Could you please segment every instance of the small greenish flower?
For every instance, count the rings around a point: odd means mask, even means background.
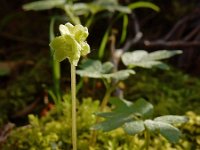
[[[86,39],[88,36],[88,29],[79,24],[74,26],[70,23],[66,23],[65,25],[60,24],[59,28],[61,35],[52,40],[51,44],[50,42],[50,46],[54,51],[54,58],[58,61],[60,62],[67,58],[69,59],[70,63],[76,66],[77,66],[80,56],[84,56],[88,54],[90,51],[90,46],[87,44]]]

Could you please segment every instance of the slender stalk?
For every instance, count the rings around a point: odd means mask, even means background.
[[[60,89],[60,63],[55,60],[52,56],[53,54],[53,50],[51,50],[52,66],[53,77],[54,87],[54,91],[56,96],[56,100],[55,98],[54,101],[57,107],[60,107],[61,100]],[[54,34],[54,28],[55,18],[52,18],[50,23],[49,32],[49,38],[51,42],[55,37]]]
[[[75,74],[76,69],[74,65],[72,63],[71,66],[71,88],[72,104],[72,140],[73,150],[77,150],[77,130],[76,126],[77,128],[76,121],[76,72]]]
[[[110,87],[109,83],[106,82],[106,80],[103,80],[106,87],[106,92],[104,97],[100,106],[100,110],[101,112],[104,111],[105,107],[106,107],[108,102],[111,95],[111,94],[115,88],[114,87],[116,86]],[[97,135],[98,134],[97,131],[93,131],[91,135],[90,143],[93,147],[96,143]],[[96,122],[97,123],[101,120],[99,119],[101,118],[97,117]]]
[[[149,147],[150,135],[149,131],[146,129],[145,134],[145,144],[146,150],[149,150]]]
[[[107,105],[109,99],[113,90],[112,88],[111,88],[107,90],[103,99],[100,107],[100,111],[104,111],[104,110]]]

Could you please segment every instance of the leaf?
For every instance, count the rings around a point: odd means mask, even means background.
[[[156,5],[150,2],[141,1],[139,2],[135,2],[128,5],[128,6],[130,9],[145,8],[149,8],[153,10],[158,12],[159,10],[160,12],[160,8]]]
[[[25,4],[22,6],[24,10],[28,11],[29,10],[33,10],[37,11],[42,10],[46,10],[54,8],[59,7],[65,4],[65,0],[40,0],[42,1],[37,1]]]
[[[179,139],[181,135],[181,133],[178,129],[167,123],[162,122],[158,121],[149,120],[145,120],[144,125],[145,123],[146,128],[150,131],[154,133],[157,132],[158,132],[163,136],[170,142],[174,143],[178,142]]]
[[[143,121],[139,120],[140,121],[134,121],[125,123],[123,126],[124,131],[128,134],[133,135],[137,134],[145,130],[144,124]]]
[[[163,135],[169,142],[173,143],[177,143],[181,136],[181,132],[176,128],[169,124],[163,123],[158,124],[160,125],[160,131],[161,135]]]
[[[108,62],[103,63],[103,65],[100,61],[96,60],[92,60],[90,59],[86,61],[81,65],[82,70],[78,70],[75,72],[81,76],[84,76],[92,78],[98,78],[103,79],[103,78],[108,79],[115,78],[113,79],[119,80],[123,80],[129,77],[130,75],[136,73],[132,70],[123,70],[112,73],[113,65],[112,63]]]
[[[124,80],[128,78],[131,74],[135,74],[135,71],[128,69],[124,70],[121,70],[107,75],[103,75],[103,77],[108,78],[113,78],[119,81],[120,80]]]
[[[102,64],[102,73],[107,73],[111,72],[113,68],[113,64],[109,62],[106,62]]]
[[[132,104],[134,105],[130,106],[130,109],[134,110],[131,112],[133,113],[138,113],[142,115],[142,118],[148,118],[152,117],[153,113],[153,105],[145,100],[144,99],[140,99],[138,100],[134,103]]]
[[[91,127],[92,130],[101,130],[105,132],[107,132],[115,129],[121,126],[126,122],[128,122],[133,119],[132,118],[131,116],[128,116],[124,113],[120,114],[118,113],[117,115],[110,117],[107,120],[97,124]]]
[[[119,112],[125,110],[126,110],[126,108],[131,106],[132,104],[133,106],[133,103],[124,99],[116,97],[111,97],[109,101],[109,103],[110,103],[115,106],[115,110],[116,112],[119,111]]]
[[[147,51],[141,50],[136,50],[138,51],[128,52],[124,53],[122,56],[122,60],[125,65],[130,67],[134,67],[138,66],[139,67],[148,68],[157,67],[163,69],[168,69],[168,66],[162,62],[160,60],[172,57],[173,56],[181,53],[181,51],[179,50],[169,51],[165,50],[161,50],[154,52],[148,53]]]
[[[130,7],[129,9],[127,6],[118,5],[120,4],[115,0],[97,0],[93,2],[93,5],[95,5],[99,7],[99,10],[106,10],[112,12],[118,11],[122,13],[131,13]]]
[[[82,69],[83,70],[78,70],[75,72],[81,76],[85,76],[93,78],[102,78],[102,74],[109,73],[113,67],[113,64],[109,62],[103,64],[99,61],[97,60],[93,60],[89,59],[87,60],[80,65],[80,66]]]
[[[151,104],[142,99],[137,100],[135,103],[131,103],[125,100],[116,98],[112,100],[112,103],[117,105],[116,106],[115,108],[112,112],[102,113],[97,113],[97,115],[105,118],[106,120],[97,124],[91,128],[95,130],[110,131],[120,127],[126,123],[128,123],[131,121],[135,121],[135,119],[139,116],[143,117],[141,118],[147,118],[145,117],[151,116],[153,110],[152,110],[153,108]],[[143,108],[142,106],[143,104]]]
[[[157,60],[166,59],[178,54],[182,54],[182,51],[180,50],[169,51],[167,50],[160,50],[153,52],[149,53],[149,55],[148,59],[151,60]]]
[[[72,7],[73,7],[74,14],[75,12],[76,14],[77,15],[83,15],[87,14],[91,11],[90,6],[89,4],[85,3],[74,3]]]
[[[154,119],[156,121],[167,123],[172,124],[179,124],[186,123],[188,120],[188,118],[184,116],[171,115],[167,115],[165,116],[161,116]]]

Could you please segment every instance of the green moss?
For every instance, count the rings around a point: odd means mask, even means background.
[[[65,101],[63,104],[63,111],[62,115],[58,115],[55,109],[52,109],[47,116],[40,118],[33,115],[29,115],[29,124],[25,126],[14,129],[11,133],[7,141],[1,148],[3,150],[9,150],[14,148],[16,150],[28,150],[26,149],[35,150],[71,150],[71,126],[70,122],[71,118],[70,109],[70,96],[66,95],[64,97]],[[99,101],[87,98],[82,100],[82,103],[79,103],[78,110],[78,116],[77,120],[78,130],[78,149],[81,150],[103,150],[101,149],[110,150],[120,150],[139,149],[143,148],[144,142],[144,138],[142,135],[132,136],[125,135],[122,129],[118,129],[107,133],[99,132],[97,138],[97,142],[95,146],[90,145],[91,132],[90,128],[96,121],[94,113],[98,111],[99,105]],[[188,149],[198,149],[199,141],[199,116],[192,112],[188,112],[186,115],[190,118],[190,121],[181,127],[182,131],[184,134],[181,140],[176,145],[168,143],[163,137],[151,135],[150,150],[157,149],[163,150],[170,149],[175,149],[179,150]]]

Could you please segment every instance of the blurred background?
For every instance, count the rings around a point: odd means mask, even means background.
[[[13,129],[14,125],[18,127],[28,124],[28,114],[34,114],[40,117],[45,116],[48,111],[54,106],[55,101],[52,95],[59,99],[59,93],[62,95],[70,90],[70,78],[69,65],[68,61],[62,62],[57,70],[61,70],[59,76],[59,81],[55,81],[56,71],[56,64],[52,59],[52,55],[49,44],[52,38],[59,35],[58,24],[64,24],[69,21],[75,24],[78,22],[89,27],[89,33],[88,42],[91,47],[91,53],[86,57],[106,61],[115,61],[115,55],[113,51],[121,49],[126,51],[143,50],[150,52],[157,50],[183,50],[182,54],[164,61],[170,66],[170,70],[162,70],[154,68],[150,70],[146,69],[136,68],[137,74],[121,84],[124,90],[124,96],[128,99],[133,101],[138,98],[142,97],[155,104],[155,116],[167,114],[171,114],[184,115],[188,113],[193,115],[196,120],[200,113],[200,91],[200,27],[200,0],[146,0],[147,4],[141,3],[137,5],[130,5],[136,2],[145,2],[134,0],[98,0],[94,1],[90,0],[74,0],[76,1],[55,0],[49,5],[41,3],[34,5],[24,5],[37,0],[0,0],[1,7],[0,12],[0,132],[0,143],[6,141],[8,132]],[[79,89],[78,99],[85,97],[92,97],[93,100],[102,98],[102,90],[104,93],[104,87],[102,82],[98,80],[83,81],[86,88]],[[194,149],[199,149],[200,139],[199,135],[200,119],[187,128],[192,128],[199,129],[191,132],[185,128],[183,129],[194,137],[188,137],[188,141],[194,145],[189,148]],[[125,68],[120,60],[117,64],[118,68]],[[73,3],[78,5],[62,7],[66,4],[71,4]],[[126,7],[132,8],[130,12]],[[81,77],[77,77],[79,82]],[[8,127],[8,131],[4,128]]]

